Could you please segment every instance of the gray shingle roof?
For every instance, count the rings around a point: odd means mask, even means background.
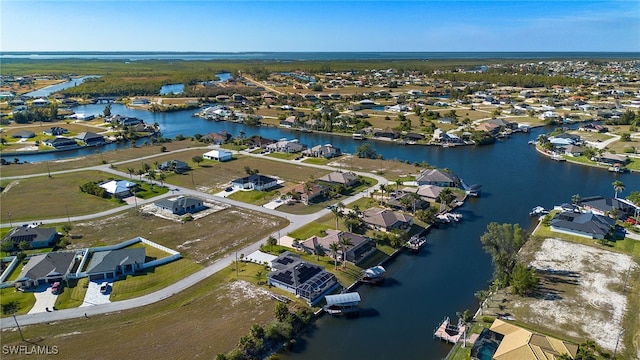
[[[92,258],[87,269],[87,274],[102,273],[115,270],[119,266],[138,264],[144,263],[146,257],[144,248],[140,247],[138,248],[128,248],[110,251],[97,252],[93,254]]]
[[[60,276],[64,276],[70,269],[75,256],[75,252],[52,252],[50,253],[33,256],[24,267],[19,275],[19,279],[26,278],[36,280],[47,276],[59,274]]]
[[[561,212],[555,215],[551,222],[551,226],[558,228],[562,228],[579,232],[597,235],[606,235],[609,231],[611,227],[615,225],[615,220],[608,217],[590,213]]]

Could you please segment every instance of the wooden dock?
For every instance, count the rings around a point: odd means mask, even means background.
[[[467,325],[460,322],[456,325],[451,323],[449,317],[446,317],[438,328],[435,329],[434,334],[434,338],[438,338],[444,341],[454,344],[461,340],[466,334],[467,329]]]

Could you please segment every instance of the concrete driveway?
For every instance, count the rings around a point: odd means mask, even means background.
[[[56,300],[58,295],[52,294],[51,289],[51,283],[46,285],[41,285],[33,292],[36,299],[36,301],[32,309],[27,313],[30,314],[47,312],[47,308],[52,312]]]
[[[110,296],[112,289],[113,282],[107,281],[109,285],[109,289],[104,295],[100,291],[100,287],[104,280],[99,281],[89,281],[87,291],[83,303],[80,307],[84,307],[97,305],[110,303]]]

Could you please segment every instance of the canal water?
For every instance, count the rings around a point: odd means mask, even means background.
[[[73,78],[68,81],[53,85],[31,92],[24,94],[24,96],[36,98],[34,97],[46,97],[56,92],[79,85],[87,79],[99,77],[100,76],[90,75],[89,76],[85,76]]]
[[[515,134],[509,139],[489,146],[448,148],[419,146],[402,146],[387,142],[366,140],[384,158],[428,163],[434,166],[451,169],[468,183],[482,185],[482,197],[470,200],[458,210],[465,217],[461,223],[429,232],[427,246],[417,255],[402,254],[388,265],[387,281],[380,287],[360,287],[362,314],[358,319],[323,317],[317,323],[317,329],[298,341],[292,352],[280,355],[285,359],[441,359],[452,347],[432,338],[433,331],[445,316],[454,318],[457,311],[474,310],[479,307],[473,293],[487,287],[492,271],[490,259],[482,249],[479,239],[490,222],[517,223],[530,230],[535,222],[527,215],[532,208],[539,205],[547,208],[570,200],[575,193],[583,197],[596,195],[613,196],[612,182],[619,179],[627,186],[622,196],[640,189],[640,177],[636,174],[613,174],[601,169],[566,163],[558,163],[540,155],[526,142],[551,129],[537,128],[526,134]],[[361,143],[344,136],[313,133],[301,133],[273,127],[253,127],[227,122],[212,122],[191,116],[194,111],[155,113],[130,109],[118,104],[112,104],[112,113],[139,117],[150,123],[158,122],[164,136],[171,137],[181,134],[186,136],[224,130],[236,136],[242,130],[249,136],[256,134],[269,138],[296,138],[310,146],[330,143],[350,153]],[[20,157],[28,161],[44,161],[108,150],[108,147]],[[88,105],[79,107],[74,111],[89,114],[101,114],[105,105]]]

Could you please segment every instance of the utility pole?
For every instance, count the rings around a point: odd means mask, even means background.
[[[236,250],[235,255],[236,261],[235,259],[236,265],[235,263],[236,270],[236,274],[238,278],[239,276],[239,270],[238,255]]]
[[[10,212],[7,213],[8,215],[10,226],[11,227],[12,227],[11,214]]]
[[[19,325],[16,318],[16,314],[14,311],[13,316],[14,320],[19,331],[22,341],[25,341],[23,334]]]
[[[68,207],[68,205],[65,205],[66,212],[67,214],[69,226],[71,224],[69,212]]]

